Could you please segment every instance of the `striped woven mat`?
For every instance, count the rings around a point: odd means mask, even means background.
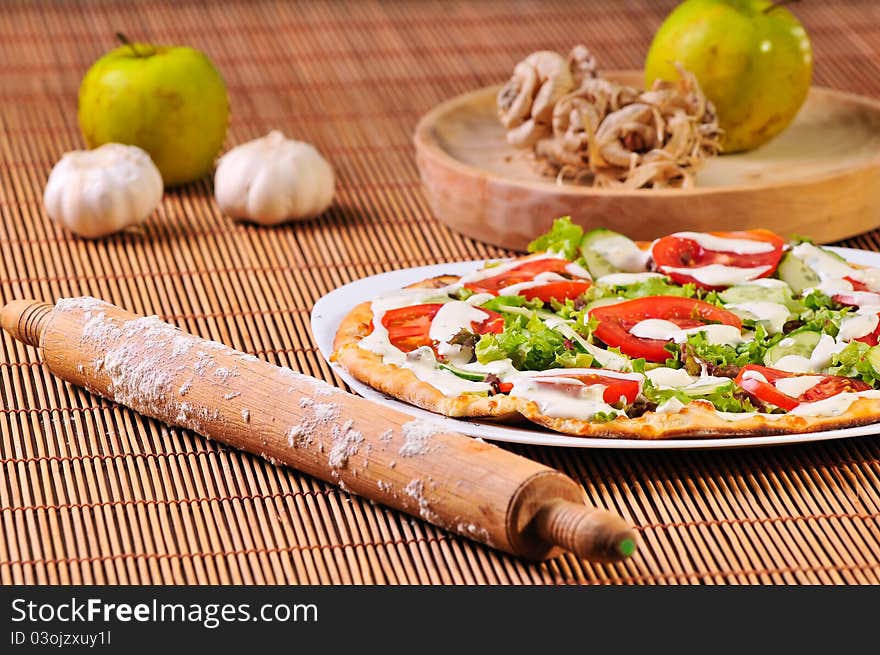
[[[0,300],[95,295],[139,313],[155,313],[187,330],[340,385],[318,353],[309,329],[309,308],[323,294],[356,278],[403,267],[507,254],[452,233],[432,218],[419,184],[410,137],[419,115],[448,97],[505,79],[513,63],[537,48],[567,49],[575,40],[590,44],[607,68],[638,68],[654,31],[670,8],[670,2],[401,2],[311,3],[171,0],[62,2],[6,2],[0,16]],[[582,482],[593,504],[614,509],[637,525],[642,547],[630,561],[598,566],[566,556],[541,564],[528,564],[347,494],[326,484],[154,422],[54,379],[40,363],[36,352],[4,337],[0,340],[0,583],[458,583],[525,584],[639,583],[877,583],[880,579],[880,440],[876,436],[799,446],[684,453],[513,447],[515,451],[558,468]],[[47,174],[62,152],[83,147],[76,120],[76,93],[84,72],[122,29],[133,39],[193,45],[209,54],[227,79],[233,111],[227,146],[277,130],[314,143],[331,160],[338,174],[337,203],[323,218],[291,227],[265,229],[233,223],[217,211],[208,180],[169,193],[142,231],[90,243],[72,237],[48,222],[40,201]],[[817,83],[880,97],[880,12],[869,2],[803,3],[795,8],[814,40]],[[844,244],[880,251],[877,235],[865,235]]]

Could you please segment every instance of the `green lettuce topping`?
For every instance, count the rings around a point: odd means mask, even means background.
[[[861,379],[876,388],[880,382],[880,346],[870,346],[865,343],[857,341],[851,341],[843,350],[832,357],[832,366],[827,370],[829,374]]]
[[[659,389],[652,384],[650,380],[646,378],[642,393],[648,401],[659,405],[673,398],[678,399],[682,403],[686,404],[694,400],[705,400],[712,403],[716,410],[727,412],[746,412],[757,411],[745,394],[738,391],[733,382],[719,387],[709,394],[698,396],[691,396],[683,391],[675,389]]]
[[[584,235],[583,228],[571,222],[570,215],[555,219],[550,232],[540,236],[528,245],[528,252],[554,251],[563,255],[566,259],[574,260],[578,252],[579,246]]]
[[[522,370],[544,370],[552,368],[589,368],[593,362],[593,357],[582,350],[576,342],[566,338],[558,332],[550,328],[535,313],[529,317],[516,314],[505,314],[506,322],[504,331],[499,334],[485,333],[476,344],[475,353],[478,361],[482,364],[501,359],[510,358],[515,368]]]
[[[481,308],[490,310],[501,313],[508,312],[510,307],[520,308],[524,308],[532,310],[541,310],[543,307],[543,302],[539,299],[527,300],[524,296],[514,295],[502,295],[493,298],[480,305]]]
[[[636,284],[625,287],[616,292],[609,293],[608,295],[622,297],[630,299],[653,296],[669,296],[692,297],[697,296],[697,290],[695,285],[691,283],[683,285],[678,285],[671,283],[667,278],[653,277],[645,280]]]

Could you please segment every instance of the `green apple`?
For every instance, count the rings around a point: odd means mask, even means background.
[[[809,38],[801,23],[782,5],[764,0],[686,0],[673,10],[660,27],[650,47],[645,66],[646,85],[657,79],[675,80],[679,77],[674,63],[679,63],[695,75],[706,95],[715,104],[720,126],[724,131],[723,147],[726,153],[752,149],[770,140],[789,125],[807,96],[812,74],[812,51]]]
[[[224,141],[228,122],[229,106],[225,84],[220,74],[205,54],[190,47],[159,46],[129,42],[120,36],[124,44],[96,61],[87,72],[79,90],[79,124],[87,145],[92,148],[111,142],[135,145],[147,151],[160,171],[166,186],[172,186],[199,179],[210,171]]]

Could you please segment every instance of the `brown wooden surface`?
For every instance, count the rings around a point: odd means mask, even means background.
[[[821,244],[863,233],[880,225],[880,100],[813,86],[794,123],[768,145],[750,152],[709,159],[696,175],[696,185],[693,189],[629,190],[594,188],[588,185],[558,184],[553,177],[542,176],[529,152],[509,145],[497,116],[496,100],[499,84],[460,95],[434,108],[419,121],[415,134],[416,156],[426,198],[439,221],[468,236],[501,247],[524,250],[530,241],[550,228],[553,218],[567,215],[586,229],[605,227],[647,242],[674,231],[740,230],[772,226],[781,234],[807,235]],[[641,71],[606,71],[605,77],[636,87],[644,85]]]
[[[514,62],[536,48],[566,49],[576,38],[594,47],[607,67],[637,68],[669,2],[493,3],[373,3],[292,5],[286,2],[4,2],[0,36],[0,298],[96,295],[140,313],[156,313],[190,331],[338,384],[316,351],[308,326],[308,310],[319,296],[347,281],[393,268],[504,254],[452,233],[430,217],[415,166],[410,136],[420,114],[448,97],[503,80]],[[880,439],[871,437],[800,446],[718,452],[646,453],[519,447],[510,449],[560,469],[582,482],[592,503],[615,509],[638,526],[641,550],[625,564],[589,564],[568,556],[537,565],[503,555],[391,510],[382,509],[317,481],[160,424],[56,380],[38,360],[36,352],[3,336],[0,347],[0,583],[487,583],[491,584],[880,583]],[[76,89],[87,66],[113,43],[112,34],[121,28],[137,38],[186,43],[205,50],[220,67],[230,88],[233,119],[227,142],[232,145],[276,128],[316,144],[335,165],[339,181],[336,207],[318,221],[272,230],[234,224],[217,213],[206,181],[169,194],[141,233],[89,244],[72,238],[47,221],[40,202],[45,177],[61,152],[82,146],[75,117]],[[875,2],[802,3],[796,8],[814,39],[817,84],[880,97],[880,13]],[[876,233],[844,244],[879,250]]]

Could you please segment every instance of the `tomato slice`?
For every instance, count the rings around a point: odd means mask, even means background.
[[[788,372],[757,365],[745,365],[735,379],[735,383],[743,389],[751,397],[762,402],[771,404],[787,411],[795,408],[799,403],[797,399],[781,392],[773,384],[777,379],[794,375]],[[746,376],[748,371],[753,371],[761,374],[768,382]]]
[[[485,320],[479,323],[472,322],[473,331],[477,334],[481,335],[489,333],[499,334],[504,330],[505,320],[503,315],[494,311],[482,308],[479,308],[480,311],[485,312],[488,316]]]
[[[854,291],[869,291],[869,287],[864,283],[853,278],[848,276],[844,276],[843,279],[849,282],[852,286]]]
[[[497,295],[502,288],[521,283],[530,281],[535,278],[538,274],[547,272],[562,273],[566,271],[566,267],[571,263],[567,260],[555,258],[542,258],[525,262],[496,276],[486,278],[465,284],[464,287],[478,293],[489,293]]]
[[[858,291],[836,294],[832,297],[834,301],[842,305],[853,307],[859,307],[865,305],[880,305],[880,294],[872,292]]]
[[[614,376],[602,373],[598,368],[595,373],[553,372],[551,379],[543,380],[538,375],[534,379],[537,383],[549,385],[556,389],[574,396],[578,395],[583,386],[601,385],[605,387],[603,394],[603,401],[609,404],[620,402],[621,398],[625,399],[626,404],[632,404],[641,390],[640,380]],[[570,378],[583,384],[560,382],[558,378]]]
[[[736,314],[706,302],[690,298],[670,296],[651,296],[598,307],[590,311],[590,315],[599,322],[594,334],[610,347],[617,347],[626,355],[636,358],[642,357],[651,362],[663,362],[671,355],[665,348],[669,340],[645,339],[633,336],[628,331],[638,322],[648,319],[661,319],[669,321],[684,329],[712,323],[720,323],[741,328],[741,320]]]
[[[382,318],[382,323],[388,332],[390,342],[401,351],[409,352],[423,346],[433,346],[434,342],[429,335],[431,323],[443,304],[439,303],[429,303],[398,308],[387,311]],[[487,309],[478,308],[488,316],[480,323],[472,322],[471,327],[476,334],[501,333],[504,327],[504,316],[498,313]]]
[[[872,292],[858,291],[841,294],[834,294],[833,299],[839,304],[851,307],[858,307],[876,304],[880,301],[880,295]],[[858,337],[852,340],[862,342],[875,347],[880,341],[880,322],[878,322],[878,326],[869,334]],[[880,310],[877,315],[880,316]]]
[[[590,282],[585,280],[581,281],[563,281],[558,281],[524,289],[519,292],[519,295],[523,296],[529,300],[538,299],[546,303],[554,299],[558,301],[563,301],[576,298],[583,294],[590,286]]]
[[[814,402],[835,396],[844,392],[855,392],[869,390],[871,386],[858,379],[839,376],[825,376],[815,385],[807,390],[798,397],[794,397],[784,393],[774,386],[777,379],[795,377],[812,374],[798,374],[758,365],[747,365],[742,368],[735,381],[747,394],[756,400],[774,405],[789,412],[803,402]],[[748,371],[759,373],[766,381],[747,376]]]
[[[390,342],[401,351],[409,352],[423,346],[431,346],[433,343],[429,336],[430,327],[433,319],[442,306],[442,303],[430,303],[397,308],[387,311],[383,316],[381,322],[388,332]]]
[[[689,238],[671,235],[659,239],[652,245],[652,256],[657,267],[675,281],[681,284],[692,283],[702,288],[718,288],[701,283],[691,276],[680,272],[670,272],[665,268],[697,268],[715,264],[744,268],[768,266],[767,271],[757,277],[766,277],[774,272],[782,255],[785,240],[769,230],[757,229],[755,230],[727,232],[708,232],[712,236],[731,239],[742,239],[769,243],[774,247],[766,252],[746,254],[707,249],[694,240]]]

